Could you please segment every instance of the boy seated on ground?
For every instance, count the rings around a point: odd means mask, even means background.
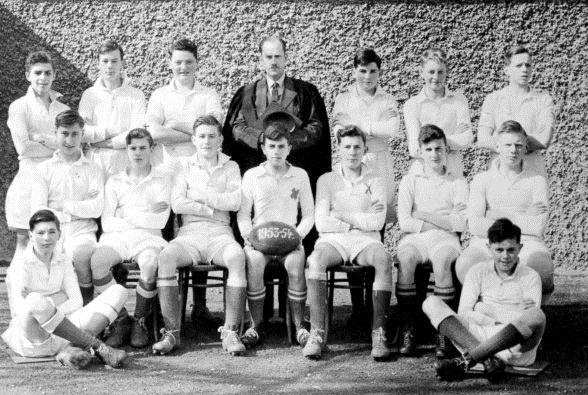
[[[492,258],[476,265],[470,269],[464,282],[457,315],[439,296],[434,295],[427,298],[423,304],[423,310],[440,333],[448,337],[462,353],[460,357],[452,359],[443,359],[436,362],[435,367],[439,378],[443,380],[457,380],[462,378],[467,369],[479,362],[483,363],[486,377],[492,382],[499,380],[504,370],[505,364],[516,366],[528,366],[535,362],[536,352],[545,329],[546,317],[540,308],[542,295],[541,280],[537,272],[526,265],[521,264],[519,256],[522,247],[521,240],[521,229],[505,217],[495,221],[488,229],[489,248]]]
[[[314,204],[308,174],[302,169],[291,165],[286,160],[292,148],[289,130],[281,123],[274,123],[267,127],[261,138],[261,148],[267,160],[261,164],[247,171],[244,175],[242,185],[242,198],[241,207],[237,215],[238,226],[245,243],[244,249],[247,268],[247,295],[252,323],[242,337],[243,343],[247,346],[254,346],[261,340],[262,332],[263,310],[265,295],[264,273],[267,263],[274,259],[278,259],[282,262],[288,274],[288,298],[292,317],[296,330],[296,339],[301,346],[305,345],[309,335],[308,330],[303,327],[303,318],[306,299],[305,262],[306,257],[302,243],[293,251],[284,256],[278,257],[266,255],[254,249],[247,240],[253,226],[272,221],[279,221],[295,227],[302,240],[312,229],[314,222]],[[299,210],[301,215],[297,222]]]
[[[161,252],[159,260],[157,286],[166,331],[171,333],[161,341],[153,345],[153,350],[163,354],[170,352],[179,342],[180,323],[179,318],[178,286],[175,276],[176,268],[202,264],[214,264],[228,268],[228,278],[225,292],[226,306],[225,325],[219,328],[223,349],[233,355],[240,355],[246,350],[237,333],[242,317],[246,294],[245,256],[241,247],[235,240],[230,223],[229,211],[238,211],[241,201],[241,177],[238,165],[220,151],[222,140],[222,126],[213,116],[207,115],[198,118],[195,123],[192,141],[197,150],[195,154],[188,159],[185,167],[175,179],[172,194],[172,208],[175,213],[182,215],[182,225],[176,238]]]
[[[125,170],[109,178],[105,187],[105,199],[102,220],[103,233],[91,260],[92,277],[96,292],[100,293],[115,282],[111,271],[112,267],[126,260],[132,260],[138,264],[140,271],[140,277],[136,291],[135,319],[132,325],[130,342],[133,347],[145,347],[148,342],[148,333],[145,324],[145,319],[152,310],[153,300],[157,293],[156,284],[159,253],[167,246],[167,242],[161,237],[161,230],[166,224],[170,210],[171,184],[169,176],[151,165],[151,155],[153,148],[153,140],[147,130],[138,128],[130,131],[127,135],[126,140],[129,165]],[[124,329],[128,326],[128,317],[122,315],[113,329],[109,344],[119,345],[124,343],[126,336]]]
[[[469,269],[477,263],[487,260],[491,257],[487,247],[486,233],[491,224],[498,218],[507,218],[521,228],[523,248],[520,252],[520,261],[522,265],[530,265],[541,277],[544,303],[554,290],[554,269],[551,255],[544,242],[543,238],[548,219],[548,190],[546,178],[530,165],[525,154],[527,150],[527,133],[517,121],[505,121],[496,132],[496,148],[498,152],[498,158],[488,170],[476,175],[472,181],[467,211],[469,229],[473,236],[468,247],[463,251],[456,263],[456,275],[462,283]]]
[[[82,308],[82,298],[71,260],[56,247],[60,236],[60,222],[55,214],[48,210],[41,210],[33,214],[29,222],[30,228],[30,242],[23,254],[13,261],[7,271],[6,282],[12,319],[7,330],[2,334],[2,338],[13,351],[24,357],[40,357],[55,356],[62,364],[78,368],[85,368],[92,358],[90,350],[97,354],[107,366],[116,367],[122,365],[127,355],[123,350],[116,350],[99,341],[96,337],[105,327],[114,321],[123,307],[127,297],[126,289],[119,285],[112,286],[86,306]]]
[[[398,217],[400,229],[404,234],[398,245],[397,257],[399,262],[396,292],[401,318],[404,322],[400,340],[399,354],[406,356],[411,355],[416,348],[415,333],[416,317],[420,309],[417,297],[415,278],[415,271],[418,265],[431,261],[435,279],[434,293],[455,310],[457,306],[456,290],[453,283],[452,266],[461,251],[461,247],[458,232],[463,232],[466,227],[465,213],[468,191],[467,183],[461,174],[452,174],[447,168],[448,148],[445,134],[438,126],[428,124],[421,127],[419,138],[419,155],[424,163],[421,170],[403,177],[399,186],[398,201]],[[442,358],[449,352],[444,337],[438,335],[437,350],[437,357]]]
[[[321,176],[317,183],[316,210],[316,227],[320,234],[313,252],[308,259],[308,286],[311,326],[310,336],[303,350],[303,356],[312,359],[320,359],[324,347],[326,303],[326,271],[328,267],[344,264],[356,264],[362,266],[371,266],[375,268],[375,277],[373,288],[372,357],[376,360],[384,360],[390,356],[390,350],[387,346],[384,328],[386,315],[390,304],[392,284],[392,267],[379,233],[385,223],[386,215],[386,189],[384,180],[374,174],[362,161],[364,155],[367,150],[365,134],[352,125],[340,129],[337,133],[338,148],[341,160],[332,171]]]
[[[31,187],[32,193],[31,200],[32,214],[40,209],[49,209],[55,213],[60,220],[61,228],[60,248],[72,259],[84,305],[88,304],[93,298],[94,291],[90,265],[90,259],[97,244],[96,234],[98,227],[94,218],[99,218],[102,213],[104,201],[104,183],[101,169],[94,163],[85,157],[81,149],[81,142],[83,135],[84,121],[75,110],[67,110],[57,115],[55,122],[57,150],[52,157],[39,165]]]

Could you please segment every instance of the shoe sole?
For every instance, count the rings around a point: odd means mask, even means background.
[[[314,360],[319,360],[321,359],[321,355],[305,355],[306,360],[307,359]]]

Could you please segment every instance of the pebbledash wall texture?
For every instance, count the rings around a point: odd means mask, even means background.
[[[456,1],[298,1],[18,1],[0,0],[0,194],[0,202],[4,202],[6,190],[17,169],[16,156],[6,123],[8,105],[25,93],[24,60],[30,49],[46,49],[55,55],[59,64],[54,89],[67,95],[67,102],[76,107],[82,91],[92,84],[98,72],[92,55],[97,43],[106,38],[114,38],[124,45],[127,75],[149,96],[154,89],[168,82],[167,47],[175,38],[190,37],[200,45],[199,77],[203,84],[213,87],[220,93],[225,108],[238,87],[259,76],[257,45],[262,36],[278,33],[288,41],[288,74],[314,82],[323,95],[328,109],[332,108],[334,97],[350,83],[353,52],[360,46],[373,46],[384,58],[382,84],[401,103],[419,91],[421,83],[417,73],[418,54],[431,44],[447,49],[450,60],[449,87],[463,91],[469,100],[475,126],[485,95],[505,85],[501,55],[506,47],[518,41],[526,42],[536,54],[533,86],[549,91],[557,103],[557,124],[552,145],[546,152],[551,192],[551,213],[546,238],[558,268],[564,270],[588,270],[588,157],[587,152],[588,76],[588,5],[582,2]],[[409,162],[404,134],[392,140],[390,147],[396,162],[395,180],[399,181]],[[0,211],[0,259],[11,258],[14,236],[6,228],[2,203]],[[481,170],[487,156],[473,147],[466,152],[468,179]],[[392,229],[389,247],[393,249],[398,238],[398,229],[396,225]]]

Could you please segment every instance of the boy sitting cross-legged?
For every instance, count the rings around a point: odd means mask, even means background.
[[[428,124],[421,127],[419,138],[419,154],[424,164],[421,170],[403,177],[399,186],[398,201],[398,218],[401,231],[404,233],[398,245],[398,278],[396,292],[401,318],[404,322],[400,343],[399,354],[407,356],[413,353],[416,345],[414,339],[416,316],[420,308],[417,302],[415,279],[415,269],[427,261],[431,262],[435,278],[435,293],[450,306],[456,308],[456,291],[453,283],[451,267],[461,252],[460,241],[457,232],[463,232],[467,226],[465,213],[468,191],[467,183],[461,174],[453,174],[447,169],[448,148],[445,134],[438,126]],[[449,352],[448,343],[444,337],[438,337],[437,356],[442,358]]]
[[[295,227],[302,240],[309,233],[314,223],[314,206],[308,174],[302,169],[291,165],[286,160],[291,150],[290,133],[280,122],[267,127],[262,136],[261,147],[267,161],[249,170],[244,174],[242,186],[242,204],[237,216],[240,232],[246,244],[244,248],[247,267],[247,294],[251,319],[251,326],[242,337],[243,343],[248,346],[254,346],[260,341],[265,295],[264,273],[267,263],[276,257],[265,255],[252,247],[247,240],[253,226],[270,221],[279,221]],[[292,319],[296,328],[296,338],[300,345],[306,344],[308,332],[303,326],[303,316],[306,299],[305,262],[305,252],[301,244],[295,250],[281,258],[289,277],[288,298],[291,307]],[[299,208],[301,212],[301,220],[297,221]]]
[[[458,358],[438,360],[435,365],[438,377],[443,380],[454,380],[461,379],[468,368],[479,362],[483,362],[485,375],[490,382],[499,380],[504,370],[505,363],[514,366],[528,366],[535,362],[536,352],[545,329],[546,318],[540,307],[542,296],[542,286],[540,277],[536,271],[521,263],[519,254],[521,250],[521,229],[506,218],[500,218],[489,227],[487,234],[491,258],[472,267],[466,275],[457,314],[440,297],[433,295],[423,302],[423,310],[437,329],[454,343],[463,354]]]
[[[303,350],[303,355],[308,358],[320,359],[324,343],[324,327],[326,308],[326,269],[331,266],[346,264],[355,264],[363,266],[373,266],[375,270],[375,278],[373,288],[372,357],[377,360],[384,360],[390,356],[390,351],[386,344],[384,321],[390,303],[392,283],[392,268],[379,233],[385,222],[386,214],[386,189],[383,179],[374,175],[366,165],[361,162],[366,150],[366,135],[354,126],[348,126],[340,129],[337,133],[338,148],[342,161],[334,167],[334,171],[322,175],[317,182],[316,213],[316,227],[320,234],[314,250],[308,259],[308,281],[311,327],[310,337]]]

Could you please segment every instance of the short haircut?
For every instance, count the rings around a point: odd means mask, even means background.
[[[82,128],[84,127],[85,123],[84,119],[80,116],[78,112],[70,109],[71,110],[66,110],[58,114],[55,119],[55,128],[70,126],[77,124]]]
[[[376,63],[378,69],[381,69],[381,65],[382,61],[381,59],[373,49],[369,48],[360,48],[356,51],[353,62],[354,68],[357,68],[359,65],[366,66],[371,63]]]
[[[150,147],[154,147],[154,142],[153,138],[148,130],[143,128],[137,128],[130,130],[126,136],[125,141],[127,146],[130,145],[133,139],[147,139]]]
[[[442,140],[447,147],[447,141],[446,136],[442,129],[435,125],[431,124],[424,124],[420,129],[418,140],[420,146],[421,146],[435,140]]]
[[[210,115],[205,115],[197,118],[193,126],[193,133],[194,135],[196,131],[199,126],[210,126],[214,127],[217,131],[219,135],[222,135],[222,126],[220,123],[214,116]]]
[[[186,51],[192,53],[195,59],[198,59],[198,53],[197,44],[191,40],[186,38],[182,38],[173,42],[169,49],[169,54],[171,58],[174,51]]]
[[[531,53],[527,47],[521,44],[517,44],[510,47],[505,51],[504,56],[504,63],[506,66],[510,65],[512,58],[514,55],[523,54],[527,54],[531,57]]]
[[[337,131],[336,136],[337,144],[340,144],[342,139],[345,137],[360,137],[365,145],[367,140],[365,133],[355,126],[353,125],[347,125]]]
[[[420,59],[420,63],[421,67],[425,65],[427,61],[433,61],[446,67],[448,67],[446,52],[441,49],[433,47],[429,47],[421,54]]]
[[[48,52],[44,51],[36,51],[28,54],[25,63],[25,68],[26,72],[30,71],[33,65],[41,63],[46,63],[50,64],[55,73],[55,64],[51,56]]]
[[[499,243],[505,240],[512,239],[516,240],[517,243],[520,243],[521,237],[521,229],[516,225],[512,223],[509,219],[505,218],[500,218],[495,221],[488,229],[488,239],[490,244]]]
[[[60,224],[59,220],[55,214],[50,210],[44,209],[36,212],[32,215],[29,221],[29,227],[30,231],[33,231],[35,227],[38,223],[49,222],[54,222],[58,230],[60,230]]]
[[[263,45],[267,42],[272,41],[276,41],[280,42],[285,56],[286,52],[287,44],[284,39],[276,35],[273,35],[268,37],[264,37],[261,41],[259,45],[259,52],[262,53],[263,49]]]
[[[269,124],[261,135],[261,144],[265,144],[266,140],[277,141],[285,138],[290,146],[291,142],[291,137],[290,132],[284,124],[280,122],[277,122]]]
[[[101,43],[97,49],[96,53],[96,57],[99,58],[99,56],[104,54],[110,52],[118,50],[120,54],[120,59],[122,60],[124,56],[124,53],[122,47],[115,41],[111,39],[107,39]]]
[[[527,133],[519,122],[512,120],[508,120],[504,122],[503,122],[497,130],[496,135],[504,134],[505,133],[518,134],[522,135],[526,140],[527,138]]]

